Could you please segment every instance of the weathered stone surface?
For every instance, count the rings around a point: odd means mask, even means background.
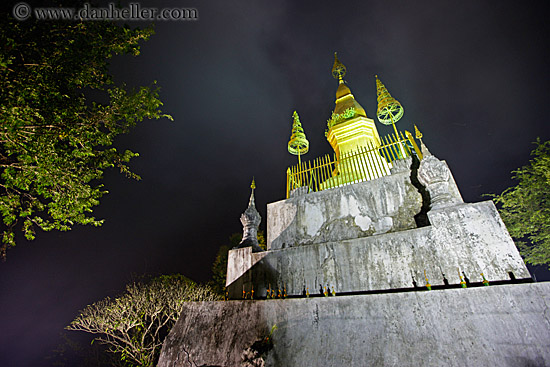
[[[418,179],[421,184],[424,185],[430,194],[431,202],[431,208],[436,209],[463,202],[463,201],[450,170],[446,162],[441,160],[430,154],[428,154],[421,160],[418,172]]]
[[[481,272],[490,281],[509,280],[511,271],[517,279],[530,278],[529,273],[491,200],[479,203],[461,204],[430,211],[428,215],[432,225],[398,232],[334,242],[328,242],[264,252],[260,255],[249,252],[230,251],[228,265],[228,291],[232,298],[242,298],[243,288],[248,292],[254,287],[256,297],[266,297],[266,288],[285,287],[289,295],[301,295],[308,287],[311,294],[318,294],[320,287],[329,286],[339,292],[348,292],[414,288],[413,281],[420,287],[425,285],[424,269],[431,285],[444,285],[444,276],[450,284],[460,284],[458,269],[466,275],[471,282],[482,282]],[[249,268],[240,268],[234,264],[250,264]],[[236,274],[246,274],[240,277]]]
[[[186,304],[180,318],[166,339],[158,363],[158,367],[211,366],[236,367],[242,365],[242,353],[267,334],[275,323],[278,329],[273,334],[273,348],[264,357],[266,366],[361,366],[442,366],[459,367],[482,366],[519,367],[550,365],[550,283],[534,283],[473,288],[352,296],[254,301],[203,302]]]
[[[410,180],[410,169],[405,169],[388,176],[382,177],[374,180],[303,195],[297,195],[286,200],[268,204],[267,211],[267,235],[268,249],[275,250],[289,247],[344,240],[416,228],[414,217],[420,210],[422,198]]]
[[[226,286],[233,283],[240,277],[241,277],[260,260],[268,254],[264,251],[258,252],[253,252],[253,246],[241,248],[231,250],[231,261],[228,262],[228,266],[226,278]]]

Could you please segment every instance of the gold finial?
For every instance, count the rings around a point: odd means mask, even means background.
[[[418,126],[414,125],[415,131],[415,135],[416,139],[417,139],[421,140],[423,136],[423,135],[417,127]]]
[[[378,119],[382,124],[389,125],[393,125],[396,135],[397,131],[395,127],[395,123],[402,117],[404,113],[404,109],[401,105],[396,99],[392,97],[384,85],[376,74],[377,98],[378,102],[377,115]]]
[[[256,187],[255,180],[253,176],[253,179],[250,187],[252,188],[250,189],[255,189]]]
[[[336,51],[334,54],[334,58],[335,58],[332,70],[332,75],[335,79],[339,80],[340,83],[343,83],[343,78],[345,75],[347,70],[344,64],[342,64],[339,60],[337,56],[337,55]]]

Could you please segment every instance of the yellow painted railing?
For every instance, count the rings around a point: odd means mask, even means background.
[[[335,154],[331,158],[328,154],[312,161],[302,162],[287,169],[287,199],[295,189],[306,193],[313,192],[374,179],[388,175],[393,162],[415,154],[422,160],[421,151],[410,133],[405,131],[406,138],[402,133],[389,135],[381,138],[381,145],[368,145],[338,158]]]

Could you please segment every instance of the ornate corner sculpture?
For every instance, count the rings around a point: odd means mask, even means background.
[[[418,171],[418,179],[422,185],[424,185],[430,194],[431,202],[431,209],[436,209],[456,204],[460,202],[451,194],[449,186],[450,171],[445,162],[440,160],[431,154],[422,143],[423,153],[424,156],[420,164]]]
[[[240,220],[243,226],[243,234],[242,239],[237,248],[252,247],[252,252],[260,252],[264,250],[260,246],[257,238],[258,228],[261,221],[261,216],[255,207],[254,192],[255,187],[256,189],[254,178],[251,185],[251,194],[248,207],[242,215],[241,214]]]

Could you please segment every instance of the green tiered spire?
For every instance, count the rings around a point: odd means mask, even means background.
[[[376,74],[377,98],[378,103],[377,114],[378,119],[382,124],[389,125],[393,125],[396,134],[398,134],[396,129],[395,124],[404,114],[404,109],[401,105],[396,99],[392,97],[384,85],[379,79]]]
[[[309,149],[309,142],[306,138],[306,136],[300,122],[299,117],[295,110],[293,113],[293,120],[292,134],[290,140],[288,144],[288,152],[294,155],[298,155],[298,160],[301,164],[300,156],[307,153]]]

